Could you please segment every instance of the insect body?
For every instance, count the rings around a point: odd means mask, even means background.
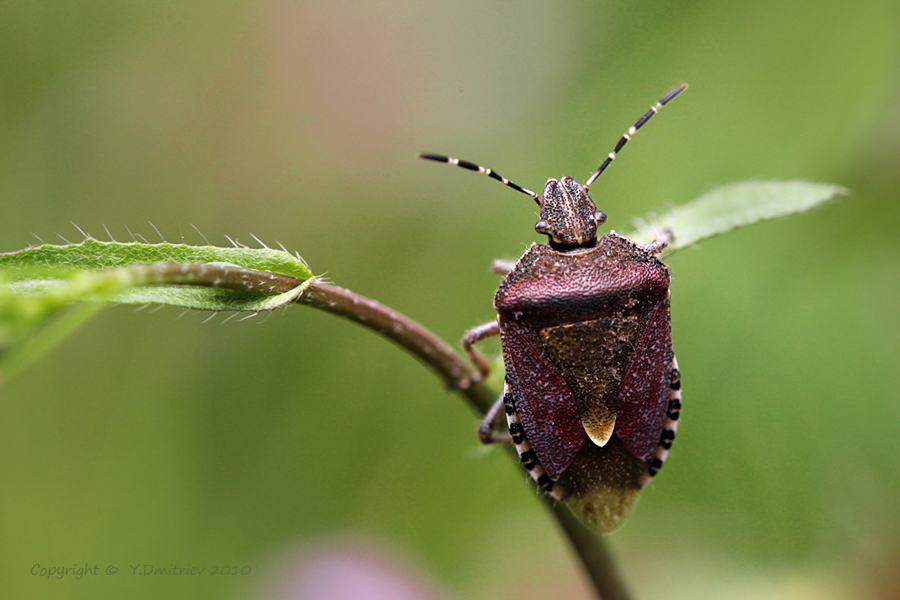
[[[680,377],[671,342],[669,286],[671,278],[669,268],[654,256],[666,247],[668,238],[640,246],[612,231],[597,240],[597,227],[607,219],[588,195],[589,186],[604,171],[635,132],[663,106],[688,86],[682,84],[664,97],[633,125],[584,186],[570,177],[547,181],[542,197],[476,164],[430,153],[419,157],[477,170],[533,198],[541,208],[535,231],[548,236],[548,244],[533,244],[515,264],[500,269],[507,274],[493,298],[498,319],[467,332],[462,344],[483,376],[491,367],[472,345],[499,333],[507,375],[502,395],[487,414],[479,432],[484,442],[512,441],[527,470],[546,493],[565,502],[582,523],[600,533],[612,532],[623,523],[643,488],[663,465],[675,435],[680,408]],[[509,435],[493,432],[502,413],[507,415]]]

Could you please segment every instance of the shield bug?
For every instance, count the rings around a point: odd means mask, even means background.
[[[535,231],[548,236],[548,244],[533,244],[515,264],[498,262],[494,269],[506,275],[494,297],[497,319],[468,331],[461,343],[483,377],[491,370],[488,362],[472,345],[499,333],[506,373],[503,392],[484,418],[479,434],[484,443],[513,442],[524,466],[546,494],[563,501],[586,526],[599,533],[609,533],[622,525],[642,490],[662,466],[674,441],[681,403],[680,377],[671,342],[669,268],[654,256],[667,247],[669,237],[641,246],[612,231],[597,240],[597,227],[607,219],[588,195],[589,187],[611,163],[622,148],[657,111],[688,87],[683,84],[669,92],[633,125],[583,186],[570,177],[547,180],[542,197],[477,164],[436,154],[422,154],[418,157],[481,172],[533,198],[541,208]],[[509,433],[494,431],[504,412]]]

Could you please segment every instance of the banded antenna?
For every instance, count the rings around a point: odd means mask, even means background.
[[[617,154],[631,138],[635,133],[639,129],[654,115],[658,112],[660,108],[676,97],[679,94],[689,87],[687,84],[682,84],[677,87],[668,93],[657,103],[648,110],[623,136],[616,145],[614,149],[607,157],[596,172],[589,178],[584,186],[585,191],[588,191],[590,186],[615,159]]]
[[[492,170],[467,161],[436,154],[428,153],[421,153],[416,156],[421,159],[450,164],[458,166],[468,170],[476,171],[484,174],[494,179],[515,190],[528,195],[532,197],[539,206],[543,204],[540,196],[533,192],[501,176]]]

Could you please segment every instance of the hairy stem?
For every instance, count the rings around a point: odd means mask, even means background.
[[[442,377],[447,385],[465,398],[478,415],[485,415],[498,393],[479,381],[473,382],[476,372],[461,355],[445,342],[418,323],[377,302],[336,286],[314,282],[297,301],[344,317],[376,332],[401,346]],[[562,505],[548,498],[546,504],[569,539],[573,549],[580,559],[601,600],[627,600],[631,598],[605,539],[589,531]]]

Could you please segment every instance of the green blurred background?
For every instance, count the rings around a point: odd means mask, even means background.
[[[71,222],[101,239],[131,240],[127,228],[154,241],[153,223],[169,241],[210,242],[279,240],[332,280],[406,313],[450,341],[492,316],[493,258],[515,258],[536,236],[532,201],[480,176],[414,160],[418,151],[442,152],[484,163],[528,188],[567,174],[584,181],[631,123],[672,86],[685,80],[692,86],[636,137],[592,191],[614,230],[628,231],[634,218],[693,198],[719,184],[754,178],[802,178],[846,185],[854,195],[810,215],[754,226],[673,255],[673,330],[686,392],[678,440],[663,473],[645,493],[631,523],[610,539],[638,598],[882,598],[900,594],[900,464],[898,460],[900,343],[900,9],[896,1],[815,2],[189,2],[5,2],[0,8],[0,251],[81,237]],[[588,587],[539,499],[504,453],[482,449],[475,438],[476,417],[411,357],[361,328],[301,306],[242,322],[117,307],[107,310],[3,391],[0,424],[0,593],[5,598],[239,598],[264,596],[285,556],[337,539],[361,539],[405,560],[439,588],[458,598],[587,598]],[[159,578],[131,576],[129,565],[252,566],[249,576]],[[47,581],[29,573],[32,566],[84,564],[118,565],[118,575]]]

